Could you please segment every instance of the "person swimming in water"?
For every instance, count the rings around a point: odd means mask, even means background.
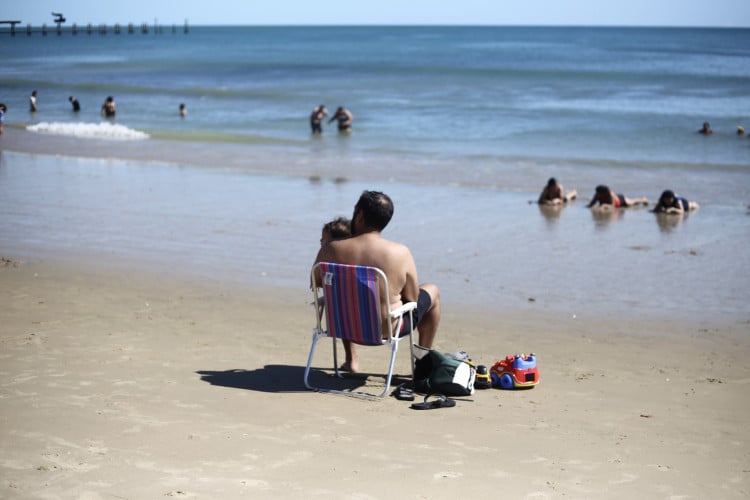
[[[697,132],[704,135],[711,135],[713,132],[710,126],[709,122],[704,122],[701,129]]]
[[[628,198],[622,194],[618,194],[613,191],[606,185],[598,185],[595,190],[595,195],[586,207],[591,208],[598,204],[599,208],[624,208],[639,205],[647,206],[648,202],[647,198]]]

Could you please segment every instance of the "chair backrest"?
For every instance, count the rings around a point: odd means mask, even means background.
[[[330,336],[364,345],[383,345],[383,320],[380,290],[387,290],[387,280],[382,271],[374,267],[358,266],[322,262],[318,264],[321,282],[326,303],[326,316],[328,333]]]

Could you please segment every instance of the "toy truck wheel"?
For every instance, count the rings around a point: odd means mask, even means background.
[[[503,374],[500,378],[500,387],[503,389],[513,389],[514,387],[514,382],[512,376],[506,373],[507,374]]]

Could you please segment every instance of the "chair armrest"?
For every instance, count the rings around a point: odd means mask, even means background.
[[[397,308],[390,311],[389,316],[390,318],[398,317],[408,312],[417,308],[417,302],[408,302]]]

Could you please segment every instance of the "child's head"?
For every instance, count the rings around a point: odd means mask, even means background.
[[[351,221],[348,219],[343,217],[339,217],[327,223],[322,227],[321,244],[322,245],[332,240],[351,236]]]

